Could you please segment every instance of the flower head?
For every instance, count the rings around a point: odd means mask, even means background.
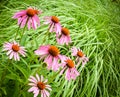
[[[60,53],[59,49],[55,46],[51,45],[43,45],[45,46],[40,46],[38,50],[35,51],[36,56],[37,55],[41,55],[40,56],[41,59],[45,58],[44,62],[46,62],[48,66],[47,65],[48,69],[51,69],[55,71],[59,69],[60,65],[58,62],[60,59],[62,62],[63,57]]]
[[[64,72],[66,72],[65,78],[68,80],[73,79],[75,80],[78,75],[79,77],[79,72],[76,70],[75,65],[73,61],[74,60],[69,59],[71,58],[65,57],[64,60],[61,65],[63,66],[63,68],[60,73],[61,74]]]
[[[26,51],[24,47],[20,46],[19,44],[14,41],[15,42],[10,43],[10,42],[5,43],[3,47],[4,47],[3,51],[8,51],[7,54],[8,56],[9,54],[9,59],[10,59],[14,58],[17,62],[17,59],[19,62],[20,59],[19,54],[21,54],[24,58],[26,54],[25,51]]]
[[[74,60],[69,59],[71,58],[65,57],[64,56],[64,61],[63,59],[61,66],[62,64],[63,68],[60,73],[61,74],[64,72],[66,72],[65,78],[68,80],[73,79],[75,80],[78,75],[79,77],[79,73],[75,67],[75,65],[73,61]]]
[[[60,34],[61,30],[61,25],[58,17],[54,16],[48,16],[43,19],[45,19],[45,23],[43,24],[49,24],[49,31],[52,32],[57,32],[55,33]]]
[[[82,65],[84,68],[84,66],[88,61],[89,60],[82,51],[82,49],[81,51],[78,47],[78,49],[75,47],[74,47],[70,50],[72,51],[72,55],[77,57],[76,60],[78,62],[77,65],[79,65],[82,60]]]
[[[71,39],[69,34],[70,34],[69,30],[66,28],[62,28],[61,31],[61,35],[56,34],[57,42],[60,44],[64,44],[65,42],[67,46],[69,44],[67,43],[71,42]]]
[[[27,79],[31,82],[27,85],[33,86],[27,91],[29,92],[33,92],[34,96],[35,97],[37,97],[39,93],[40,95],[41,93],[41,97],[49,97],[50,96],[50,92],[49,94],[48,90],[51,91],[52,90],[50,85],[47,84],[47,80],[48,82],[47,78],[46,80],[44,80],[42,74],[40,77],[37,73],[36,75],[36,78],[32,76],[31,75],[29,79]]]
[[[43,13],[42,12],[38,10],[34,9],[30,7],[31,8],[29,8],[25,10],[20,11],[16,13],[15,14],[13,17],[14,19],[18,19],[18,25],[22,28],[27,24],[29,30],[31,27],[31,25],[33,29],[36,29],[38,24],[39,27],[40,25],[40,21],[38,15],[39,14]]]

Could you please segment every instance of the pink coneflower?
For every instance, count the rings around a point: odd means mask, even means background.
[[[47,65],[48,69],[51,69],[55,71],[59,69],[60,65],[59,63],[58,65],[58,61],[61,60],[62,62],[63,57],[60,53],[59,49],[55,46],[47,45],[43,46],[40,46],[38,50],[35,51],[36,56],[37,55],[40,55],[41,60],[42,59],[45,57],[46,57],[44,61],[45,62],[46,62],[48,66]]]
[[[84,66],[88,61],[89,60],[82,51],[82,49],[81,51],[78,47],[78,49],[75,47],[74,47],[70,50],[72,50],[72,55],[77,57],[76,60],[78,62],[77,65],[79,65],[82,60],[82,65],[84,68]]]
[[[9,54],[9,59],[15,58],[14,59],[15,61],[19,60],[18,61],[20,60],[19,54],[21,54],[24,58],[26,54],[25,51],[26,51],[24,47],[20,46],[19,44],[14,41],[13,43],[8,42],[6,43],[5,43],[3,47],[4,47],[3,51],[8,51],[7,54],[8,56]]]
[[[42,74],[40,77],[37,73],[36,75],[36,78],[32,76],[31,75],[29,79],[27,79],[31,82],[27,85],[33,86],[27,91],[29,92],[33,92],[34,96],[35,97],[37,97],[39,93],[40,95],[41,93],[41,97],[49,97],[50,96],[50,92],[49,94],[48,90],[51,91],[52,90],[50,85],[47,84],[47,80],[48,82],[47,78],[46,80],[44,80]]]
[[[28,29],[30,29],[32,25],[33,30],[34,29],[36,29],[38,24],[39,27],[40,25],[40,21],[38,15],[39,14],[41,14],[41,11],[35,10],[37,9],[29,8],[27,10],[23,10],[19,12],[15,13],[16,14],[12,17],[15,19],[18,19],[18,24],[22,29],[26,24],[27,22]]]
[[[60,73],[61,74],[66,71],[66,73],[65,77],[67,80],[74,79],[75,80],[78,75],[79,77],[79,72],[76,70],[74,62],[69,58],[65,57],[67,58],[64,58],[64,62],[62,62],[61,66],[62,64],[63,68]]]
[[[50,16],[43,18],[46,20],[44,24],[49,24],[49,31],[52,32],[57,32],[55,33],[60,34],[61,30],[61,25],[59,21],[58,17],[54,16]]]
[[[69,44],[67,43],[71,42],[71,39],[69,34],[70,34],[69,30],[66,28],[62,28],[61,31],[61,35],[56,34],[57,42],[60,44],[64,44],[65,42],[67,46]]]

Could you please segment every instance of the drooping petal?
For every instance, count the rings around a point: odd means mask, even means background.
[[[45,58],[44,62],[46,62],[48,66],[47,67],[49,70],[52,66],[51,62],[52,64],[52,59],[53,59],[51,55],[49,55]]]
[[[37,15],[33,15],[35,16],[33,17],[36,22],[37,22],[38,26],[40,26],[40,21],[38,16]]]
[[[28,17],[26,16],[28,15],[26,15],[22,17],[22,21],[20,27],[22,28],[26,25]]]
[[[52,66],[52,70],[57,71],[59,69],[58,58],[56,57],[54,58],[53,59]]]
[[[15,18],[20,18],[22,16],[26,15],[26,10],[22,10],[22,11],[15,13],[15,15],[11,18],[17,19]]]
[[[70,69],[67,69],[66,72],[65,78],[68,80],[70,80],[71,76],[70,78]]]
[[[62,75],[66,68],[65,67],[60,71],[60,75]]]
[[[32,19],[32,28],[35,29],[37,28],[37,23],[34,18],[35,17],[30,18]]]

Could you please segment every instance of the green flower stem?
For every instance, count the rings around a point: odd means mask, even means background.
[[[20,27],[21,23],[18,28],[15,36],[15,40],[16,40]]]
[[[50,32],[48,31],[47,30],[46,34],[43,39],[42,44],[44,44],[46,40],[47,36],[49,41],[50,36]]]
[[[23,32],[21,36],[20,43],[22,39],[25,32],[25,28],[26,29],[29,18],[28,18],[25,25],[23,29]]]

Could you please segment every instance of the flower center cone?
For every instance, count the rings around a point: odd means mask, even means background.
[[[61,33],[67,36],[70,34],[69,30],[66,28],[62,28],[61,32],[63,32]]]
[[[70,59],[66,60],[67,65],[66,63],[66,65],[70,68],[73,68],[74,66],[74,62],[71,60]]]
[[[78,51],[77,54],[79,57],[83,57],[84,54],[80,51]]]
[[[55,46],[50,46],[49,50],[47,51],[53,56],[58,56],[59,52],[60,52],[58,48]]]
[[[58,23],[59,21],[59,20],[56,16],[52,16],[51,20],[55,23]]]
[[[12,48],[13,51],[18,52],[20,49],[21,48],[17,45],[13,45]]]
[[[42,82],[38,82],[37,85],[37,87],[41,90],[45,89],[45,84]]]
[[[27,15],[30,17],[32,17],[36,14],[38,14],[38,11],[33,9],[27,9]]]

